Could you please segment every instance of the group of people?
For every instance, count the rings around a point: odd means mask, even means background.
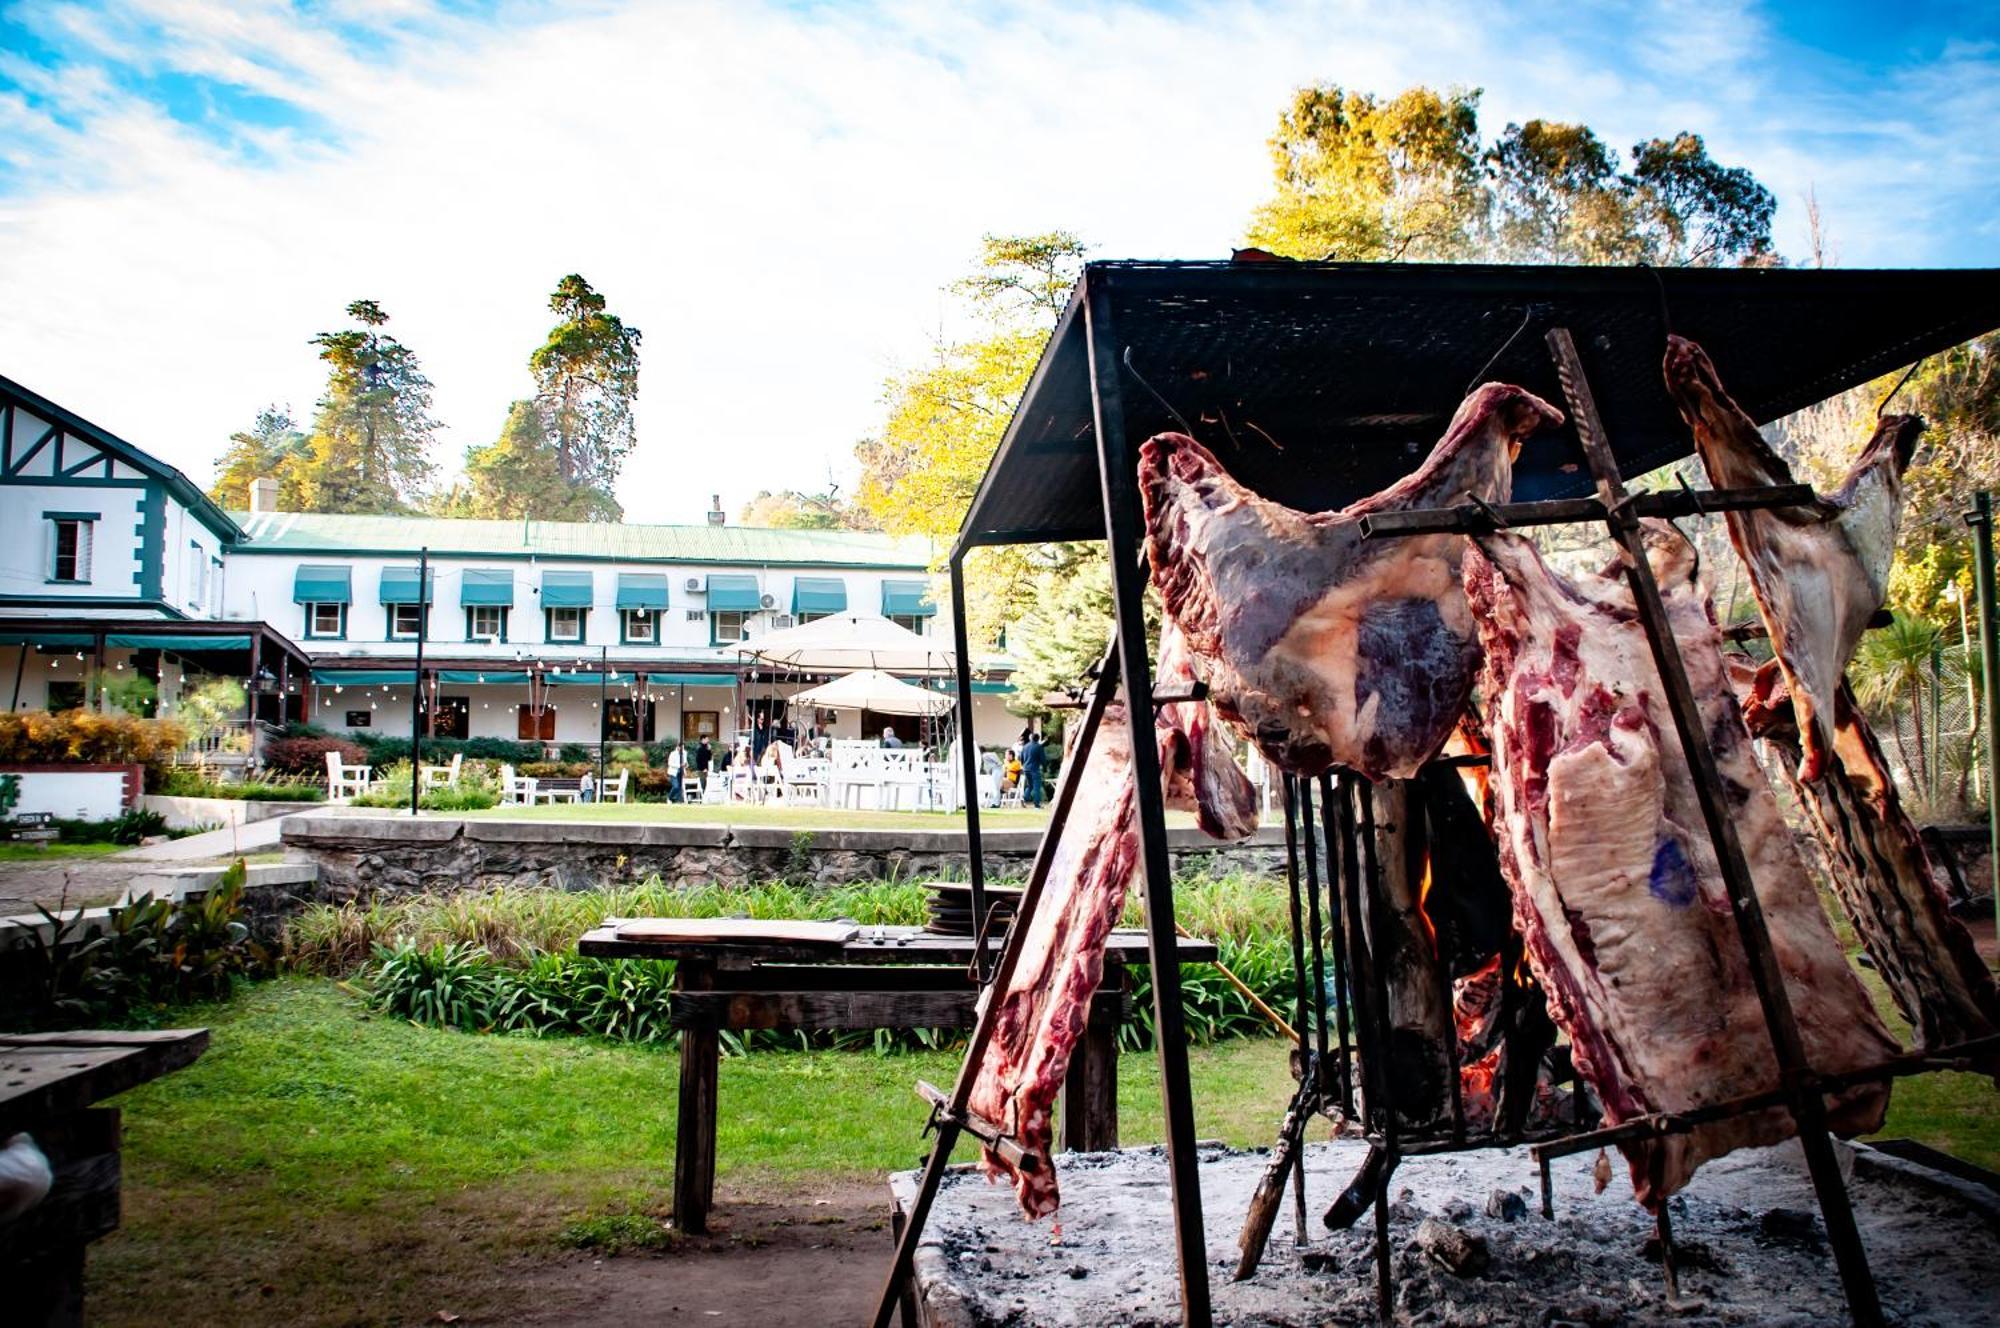
[[[1018,740],[1009,747],[1003,766],[1003,789],[1009,791],[1020,788],[1022,805],[1040,808],[1044,797],[1044,776],[1046,749],[1039,731],[1029,728],[1023,730]]]

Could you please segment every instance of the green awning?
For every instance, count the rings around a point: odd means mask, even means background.
[[[665,609],[668,605],[668,582],[665,574],[649,573],[620,573],[618,580],[618,587],[615,607],[620,610],[637,609]]]
[[[530,676],[527,671],[490,671],[446,669],[437,671],[440,684],[471,685],[526,685]]]
[[[794,579],[793,614],[831,614],[844,613],[848,607],[845,581],[838,578],[815,578],[799,577]]]
[[[336,686],[414,685],[415,673],[413,669],[356,669],[352,670],[315,670],[313,674],[314,684],[322,686]]]
[[[461,574],[461,606],[512,606],[514,599],[514,582],[512,569],[467,569]]]
[[[711,574],[707,580],[707,607],[710,612],[754,612],[761,608],[760,590],[755,576],[739,574]]]
[[[737,682],[736,675],[705,673],[648,674],[650,681],[665,685],[700,687],[722,687],[733,688]]]
[[[590,608],[594,595],[593,573],[586,571],[552,571],[543,572],[541,600],[543,608]]]
[[[0,645],[34,645],[43,647],[67,649],[93,647],[95,638],[87,634],[65,633],[7,632],[0,634]]]
[[[300,565],[296,572],[294,600],[298,603],[327,603],[352,604],[351,573],[349,567],[337,565],[308,565]]]
[[[887,616],[935,616],[936,604],[927,601],[928,583],[920,580],[885,580],[882,584],[882,615]]]
[[[380,602],[386,604],[418,603],[418,568],[414,566],[393,566],[382,569],[380,583]],[[435,581],[435,570],[428,574],[424,588],[423,600],[427,603],[434,601]]]
[[[248,651],[253,639],[248,635],[208,635],[127,632],[106,634],[106,646],[134,649],[150,649],[180,652],[207,651]]]

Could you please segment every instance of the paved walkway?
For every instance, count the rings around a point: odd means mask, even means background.
[[[124,898],[129,889],[149,889],[149,879],[183,868],[225,864],[235,857],[278,852],[283,816],[240,826],[227,827],[103,857],[52,861],[0,863],[0,915],[32,912],[35,905],[72,908],[112,903]]]
[[[239,826],[228,826],[179,839],[141,847],[114,856],[107,862],[132,863],[190,864],[236,855],[274,851],[279,847],[281,826],[286,817],[280,816]]]

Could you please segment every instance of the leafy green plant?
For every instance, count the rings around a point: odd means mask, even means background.
[[[405,939],[394,946],[377,948],[377,961],[369,979],[370,998],[379,1008],[417,1023],[470,1031],[490,1027],[494,998],[494,969],[489,956],[475,946],[463,943],[438,943],[425,948]]]

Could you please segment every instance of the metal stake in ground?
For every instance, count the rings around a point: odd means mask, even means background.
[[[1732,911],[1779,1064],[1780,1078],[1810,1171],[1853,1319],[1862,1328],[1883,1322],[1878,1296],[1826,1127],[1824,1105],[1816,1086],[1743,850],[1727,808],[1712,750],[1644,546],[1638,517],[1626,501],[1627,494],[1573,340],[1566,328],[1553,328],[1546,336],[1580,441],[1608,515],[1607,526],[1624,553],[1625,573],[1658,671],[1732,906]]]
[[[2000,670],[1994,663],[2000,660],[2000,605],[1996,605],[1993,530],[1994,514],[1991,494],[1982,490],[1976,495],[1974,510],[1964,517],[1973,530],[1975,589],[1979,612],[1987,755],[1990,854],[1996,910],[2000,910]]]

